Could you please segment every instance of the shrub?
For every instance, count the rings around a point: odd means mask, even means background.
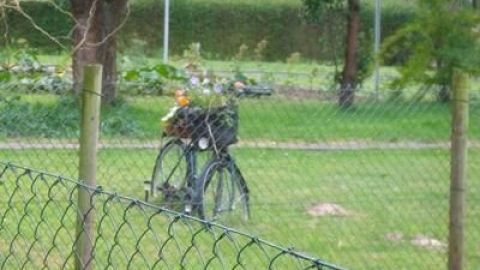
[[[273,1],[269,3],[255,1],[175,0],[171,7],[170,41],[172,55],[182,55],[183,51],[192,43],[199,42],[206,58],[213,59],[233,59],[242,44],[253,49],[264,39],[269,43],[262,53],[263,59],[280,61],[285,59],[294,52],[298,52],[307,59],[331,60],[332,53],[328,48],[335,47],[339,53],[343,51],[343,33],[344,29],[342,20],[334,20],[333,23],[338,24],[333,37],[320,27],[307,24],[304,20],[300,1]],[[152,0],[132,1],[130,18],[120,33],[119,40],[119,49],[124,52],[135,46],[134,42],[143,41],[146,48],[140,52],[143,54],[158,55],[162,45],[163,5],[157,1]],[[66,37],[73,25],[72,19],[57,10],[46,1],[22,1],[22,5],[27,13],[42,27],[63,41],[68,47],[70,40]],[[8,17],[11,40],[26,39],[28,46],[37,47],[48,52],[56,51],[61,48],[53,46],[51,41],[33,28],[27,20],[17,13],[10,11]],[[387,4],[382,11],[383,37],[387,36],[414,16],[414,8],[403,1],[386,1],[394,4]],[[374,6],[364,1],[362,8],[362,24],[365,35],[370,37],[373,27],[373,18]],[[329,25],[331,16],[320,14],[321,25]],[[366,47],[372,48],[371,42]]]

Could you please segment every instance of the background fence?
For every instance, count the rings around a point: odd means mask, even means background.
[[[321,90],[318,84],[310,90],[286,84],[274,87],[276,92],[268,97],[239,99],[240,125],[239,142],[231,150],[250,187],[252,220],[245,223],[225,224],[278,242],[317,254],[326,260],[352,269],[382,269],[389,268],[428,269],[441,268],[446,264],[450,159],[450,105],[437,102],[434,91],[422,93],[408,90],[401,96],[383,94],[377,97],[367,91],[358,93],[354,106],[348,110],[337,108],[335,91]],[[0,159],[70,177],[77,177],[77,146],[79,113],[74,99],[64,95],[45,94],[43,90],[36,93],[22,94],[4,99],[1,106],[2,137]],[[125,97],[113,107],[103,108],[97,184],[134,198],[144,198],[143,182],[151,177],[155,159],[160,146],[161,118],[173,103],[172,96],[134,95]],[[468,269],[479,268],[479,195],[479,106],[478,92],[473,90],[470,107],[470,145],[469,149],[466,236],[466,260]],[[114,218],[118,218],[117,224],[121,224],[123,210],[115,210]],[[11,89],[20,89],[23,85],[13,85]],[[274,75],[280,78],[286,76],[281,73]],[[119,84],[118,88],[133,86]]]

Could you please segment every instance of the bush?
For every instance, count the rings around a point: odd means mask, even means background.
[[[303,18],[301,2],[289,1],[261,2],[255,1],[175,0],[171,7],[171,55],[179,55],[193,42],[200,42],[207,59],[232,59],[242,44],[254,49],[258,43],[264,39],[269,43],[264,52],[265,60],[284,60],[294,52],[298,52],[307,59],[331,60],[332,52],[326,48],[335,47],[338,53],[343,53],[344,34],[343,20],[335,20],[334,24],[340,24],[336,29],[332,40],[332,35],[328,35],[322,27],[307,24]],[[138,39],[146,43],[145,53],[152,55],[160,55],[159,51],[162,47],[163,7],[162,3],[154,0],[132,1],[130,19],[120,33],[119,42],[121,51],[128,51]],[[70,18],[56,10],[46,1],[22,1],[25,10],[42,27],[57,37],[66,36],[73,25]],[[52,42],[32,27],[29,22],[18,14],[11,11],[8,15],[12,39],[25,38],[30,46],[37,47],[50,52],[60,48],[51,46]],[[414,7],[400,3],[385,5],[382,11],[383,37],[387,36],[414,16]],[[372,36],[374,6],[364,1],[362,8],[362,23],[365,36]],[[332,22],[328,21],[328,16],[321,16],[320,25],[327,25]],[[366,47],[373,47],[368,38]],[[248,54],[253,57],[254,53],[251,48]],[[67,46],[70,40],[63,40]]]
[[[37,102],[29,102],[18,96],[0,96],[0,137],[6,137],[10,138],[21,137],[62,138],[77,138],[79,135],[80,111],[77,100],[71,96],[64,96],[57,98],[50,98],[53,96],[38,96],[33,99]],[[114,106],[103,108],[101,127],[103,135],[108,137],[119,136],[141,136],[143,133],[136,119],[132,117],[128,103],[124,102],[120,102]]]

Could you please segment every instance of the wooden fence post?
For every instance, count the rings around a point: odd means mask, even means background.
[[[464,263],[464,240],[465,198],[466,188],[467,142],[469,103],[469,96],[467,84],[467,76],[456,70],[454,71],[452,88],[453,92],[452,121],[451,146],[451,174],[450,197],[449,229],[448,270],[459,270],[463,269]]]
[[[79,169],[79,180],[86,185],[96,187],[96,158],[100,112],[102,76],[102,65],[87,65],[84,69],[84,88],[82,94],[82,108],[80,138]],[[75,269],[92,269],[93,264],[92,259],[93,254],[92,248],[94,237],[94,225],[95,211],[92,198],[92,191],[84,188],[78,188],[78,205],[76,229],[75,258]]]

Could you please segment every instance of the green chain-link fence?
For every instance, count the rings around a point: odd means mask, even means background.
[[[90,260],[81,268],[92,267],[100,269],[337,269],[341,268],[290,249],[281,247],[248,234],[217,224],[204,221],[113,193],[104,190],[100,187],[90,187],[78,182],[58,176],[10,164],[0,163],[0,190],[2,195],[0,217],[0,269],[72,269],[75,260],[79,255],[76,245],[79,239],[75,232],[75,223],[79,209],[77,203],[77,193],[82,189],[89,193],[93,208],[88,212],[95,212],[94,232],[89,238],[93,246],[93,253]]]
[[[283,6],[270,8],[254,0],[245,5],[237,1],[213,1],[210,7],[201,1],[186,0],[173,2],[172,13],[172,63],[178,67],[187,62],[180,56],[191,42],[201,41],[203,68],[228,79],[237,70],[258,82],[268,81],[275,91],[271,96],[239,99],[239,141],[230,149],[250,189],[251,220],[242,223],[221,221],[227,226],[251,232],[279,243],[310,251],[329,261],[354,269],[439,269],[445,267],[447,255],[450,160],[450,104],[436,101],[437,90],[414,86],[401,89],[391,88],[389,83],[399,75],[392,67],[381,67],[379,89],[375,89],[373,78],[369,77],[358,87],[353,108],[342,109],[337,106],[337,87],[332,83],[341,66],[344,27],[342,17],[335,17],[341,24],[303,25],[298,15],[300,3],[284,17]],[[113,106],[103,107],[97,183],[109,190],[137,199],[144,198],[143,182],[151,179],[155,161],[161,146],[162,118],[175,101],[160,77],[151,70],[144,71],[135,82],[125,80],[126,72],[158,64],[162,6],[154,1],[132,2],[132,15],[119,39],[119,80],[117,87],[121,98]],[[37,78],[29,78],[37,71],[27,68],[27,75],[9,83],[0,82],[0,161],[8,161],[75,179],[78,175],[79,105],[71,93],[68,56],[39,55],[48,63],[61,64],[57,71],[52,67]],[[465,247],[466,269],[480,269],[480,238],[480,166],[480,111],[478,79],[471,78],[469,89],[471,93]],[[385,37],[414,16],[414,1],[383,1],[382,33]],[[97,191],[96,200],[106,202],[107,211],[116,214],[106,216],[104,226],[128,230],[135,221],[124,215],[126,206],[112,202],[122,199]],[[108,244],[96,246],[107,260],[99,265],[116,267],[119,253],[127,262],[130,249],[135,250],[137,242],[122,244],[127,251],[123,251],[115,241],[130,241],[110,233],[102,237]],[[362,18],[362,56],[369,56],[373,37],[373,1],[366,1]],[[44,222],[29,226],[27,214],[19,231],[12,227],[9,232],[29,248],[34,240],[32,254],[43,235],[35,236],[35,229],[46,227]],[[26,186],[14,194],[28,203],[26,210],[36,206],[35,198],[61,195],[54,193],[34,196]],[[14,35],[27,32],[30,45],[38,44],[31,28],[12,20],[10,32]],[[185,241],[183,231],[198,232],[185,225],[183,217],[172,226],[181,226],[178,242]],[[127,208],[144,222],[151,214],[140,215],[140,202]],[[16,267],[37,257],[32,256],[16,261],[11,255],[7,261]],[[254,51],[264,38],[269,43],[262,56]],[[161,215],[164,220],[159,226],[169,225],[175,214],[168,220],[165,210]],[[73,255],[55,246],[50,253]],[[68,208],[70,197],[63,193],[62,207]],[[32,6],[32,13],[54,13]],[[70,219],[61,221],[72,226],[75,214],[70,212]],[[223,16],[206,16],[210,14],[230,14],[226,23]],[[199,158],[199,169],[207,158],[203,153]],[[143,256],[136,254],[133,261],[143,263]],[[265,27],[266,18],[275,19],[275,23]],[[198,236],[203,239],[209,233],[203,229]],[[43,27],[56,20],[39,21]],[[193,245],[186,254],[198,253]],[[175,246],[175,255],[170,258],[182,258]],[[283,62],[255,61],[264,58]],[[248,45],[242,58],[242,44]],[[166,246],[177,245],[174,238]],[[215,257],[211,250],[205,258]],[[114,246],[112,253],[106,250],[108,246]],[[46,1],[32,5],[49,5]],[[0,241],[0,247],[11,248]],[[245,6],[240,12],[236,4]],[[167,231],[162,239],[170,239]],[[228,233],[219,243],[229,239]],[[61,189],[57,184],[52,190]]]

